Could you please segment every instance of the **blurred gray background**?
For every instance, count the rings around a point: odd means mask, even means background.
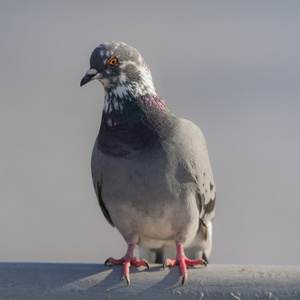
[[[229,264],[300,264],[300,203],[299,199],[300,145],[300,1],[257,0],[247,1],[87,1],[4,1],[0,2],[0,91],[1,95],[0,124],[0,176],[0,261],[85,262],[101,263],[109,256],[122,257],[127,247],[119,233],[107,223],[100,210],[93,189],[90,173],[90,158],[94,140],[99,130],[104,94],[101,84],[95,81],[80,89],[79,82],[89,67],[89,58],[93,49],[103,41],[122,40],[139,50],[151,68],[156,88],[174,114],[191,120],[201,128],[206,137],[217,188],[217,209],[214,224],[214,243],[211,262]]]

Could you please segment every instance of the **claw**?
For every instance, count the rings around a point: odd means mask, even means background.
[[[164,260],[163,265],[163,271],[165,269],[166,265],[166,260]]]
[[[109,258],[107,259],[106,260],[104,264],[106,266],[109,262]]]
[[[206,268],[208,264],[204,259],[202,263]]]
[[[182,286],[184,284],[186,277],[187,276],[183,275],[182,280]]]
[[[129,275],[124,275],[124,277],[127,283],[127,285],[130,285],[130,280]]]
[[[148,262],[146,260],[145,264],[148,270],[150,270],[150,268]]]

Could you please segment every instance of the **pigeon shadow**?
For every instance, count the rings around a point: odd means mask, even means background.
[[[151,265],[149,270],[143,267],[130,266],[130,274],[131,284],[127,285],[124,275],[124,265],[107,266],[94,264],[96,265],[84,265],[70,266],[70,270],[66,273],[66,267],[60,270],[64,273],[63,280],[55,280],[55,286],[60,282],[59,286],[55,287],[52,286],[51,293],[58,296],[65,295],[77,297],[81,294],[82,299],[95,299],[100,296],[104,299],[108,298],[115,299],[114,297],[121,295],[125,299],[132,297],[155,299],[161,299],[164,295],[180,295],[189,284],[185,283],[182,287],[182,277],[179,267],[167,268],[163,269],[162,265]]]

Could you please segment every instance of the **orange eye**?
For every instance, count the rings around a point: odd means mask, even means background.
[[[114,66],[118,63],[118,59],[116,58],[112,58],[109,62],[110,65]]]

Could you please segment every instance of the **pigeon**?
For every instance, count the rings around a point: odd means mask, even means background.
[[[149,267],[148,261],[144,259],[138,260],[133,253],[135,247],[139,247],[140,253],[153,262],[163,262],[163,267],[180,266],[183,284],[187,278],[187,266],[201,265],[206,266],[212,246],[212,222],[215,212],[216,191],[205,139],[200,129],[192,122],[175,116],[170,111],[155,89],[150,69],[140,53],[134,48],[122,42],[113,41],[100,44],[92,53],[90,59],[90,68],[82,79],[80,87],[93,80],[97,80],[102,83],[105,93],[102,117],[100,129],[93,148],[91,166],[93,183],[100,207],[107,221],[121,233],[128,246],[126,254],[120,259],[108,258],[104,264],[115,265],[124,264],[124,279],[130,284],[129,270],[131,265]],[[175,253],[173,258],[167,257],[171,253]]]

